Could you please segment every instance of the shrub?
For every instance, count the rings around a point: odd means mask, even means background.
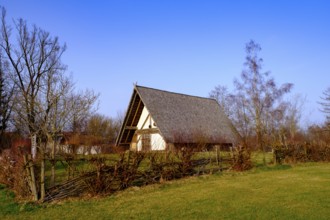
[[[305,144],[299,144],[284,146],[275,146],[273,150],[274,150],[274,154],[275,162],[280,164],[284,161],[288,163],[305,162],[315,162],[322,161],[329,162],[330,160],[330,146],[326,145],[319,145],[307,143],[303,143]]]
[[[0,159],[0,182],[6,185],[15,192],[16,196],[20,198],[25,198],[30,196],[29,186],[28,186],[24,168],[25,168],[25,165],[23,161],[23,157],[21,152],[15,148],[10,148],[12,149],[7,149],[2,152]]]
[[[243,171],[251,169],[253,167],[251,159],[251,154],[249,150],[245,147],[239,146],[238,147],[233,149],[231,165],[232,169],[236,171]]]

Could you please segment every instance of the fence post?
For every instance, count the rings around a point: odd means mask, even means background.
[[[40,200],[43,201],[45,197],[45,159],[43,155],[43,158],[41,160],[41,165],[40,176],[41,174],[40,179]]]

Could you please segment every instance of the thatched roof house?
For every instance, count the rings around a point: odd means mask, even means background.
[[[235,129],[223,110],[214,99],[198,97],[139,86],[135,86],[133,92],[126,115],[116,142],[116,146],[123,146],[128,147],[133,150],[164,150],[172,147],[178,144],[194,144],[202,142],[209,145],[230,144],[235,143],[237,139]]]

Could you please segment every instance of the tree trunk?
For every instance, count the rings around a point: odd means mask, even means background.
[[[40,149],[39,147],[40,153],[39,152],[40,157],[39,157],[40,159],[40,197],[39,201],[43,202],[45,197],[45,154],[47,147],[47,142],[43,144],[39,143]]]
[[[263,155],[263,164],[266,165],[266,151],[263,141],[262,128],[260,116],[258,117],[256,117],[256,131],[257,141],[258,149],[260,149],[262,151]]]
[[[27,176],[30,189],[33,197],[33,201],[37,201],[38,200],[38,196],[36,188],[36,183],[35,179],[33,163],[31,161],[31,157],[29,156],[28,155],[28,159],[26,155],[24,155],[23,158],[26,171]]]
[[[51,146],[51,186],[54,186],[55,184],[55,167],[56,163],[55,156],[55,143],[52,138],[49,142]]]
[[[36,157],[37,151],[37,147],[36,134],[32,134],[31,139],[31,151],[32,159],[35,159]]]

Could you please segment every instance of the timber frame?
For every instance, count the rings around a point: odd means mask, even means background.
[[[135,89],[134,91],[129,106],[128,113],[127,113],[122,126],[123,127],[120,129],[124,131],[120,133],[118,139],[122,140],[121,146],[129,146],[134,134],[137,129],[137,125],[138,121],[143,109],[144,105],[140,97],[136,91]]]

